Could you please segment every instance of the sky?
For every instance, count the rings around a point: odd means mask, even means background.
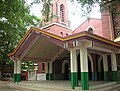
[[[69,13],[69,18],[72,24],[71,25],[72,29],[74,30],[76,28],[85,21],[87,20],[87,17],[86,16],[82,17],[82,13],[83,13],[80,8],[79,5],[78,6],[77,4],[75,8],[75,4],[74,6],[71,2],[68,3],[69,11],[68,9]],[[100,11],[100,9],[99,5],[96,5],[95,9],[94,7],[91,13],[90,14],[90,18],[96,18],[101,19],[101,15],[99,11]],[[74,3],[76,4],[76,2]],[[72,7],[72,8],[71,9],[71,7]]]
[[[82,17],[82,12],[78,6],[78,4],[77,6],[75,1],[74,4],[72,2],[68,2],[68,9],[69,17],[68,15],[70,22],[71,20],[71,27],[73,31],[75,28],[76,28],[86,20],[87,20],[87,17],[86,16]],[[41,11],[42,7],[42,5],[38,4],[34,4],[31,8],[31,14],[36,15],[38,17],[42,17]],[[96,5],[95,9],[94,7],[91,13],[90,14],[90,18],[97,18],[101,19],[101,16],[99,10],[99,5]]]

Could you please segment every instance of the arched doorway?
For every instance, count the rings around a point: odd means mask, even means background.
[[[88,66],[89,76],[89,80],[92,80],[92,76],[93,68],[93,61],[91,56],[88,52]],[[81,80],[81,73],[80,60],[80,55],[79,53],[77,57],[78,69],[78,80]]]
[[[69,80],[69,71],[70,73],[69,68],[69,64],[68,60],[64,60],[62,64],[62,74],[64,74],[64,78],[65,80]]]
[[[81,80],[81,73],[80,60],[80,54],[78,54],[77,59],[78,67],[77,65],[78,69],[78,80]]]
[[[92,73],[91,62],[88,57],[88,68],[89,76],[89,80],[92,80]]]
[[[93,80],[95,75],[94,75],[93,71],[94,73],[94,69],[93,60],[91,55],[88,51],[88,68],[89,76],[89,80]]]
[[[108,60],[108,80],[111,81],[112,81],[112,73],[111,60],[111,56],[109,55],[107,56]]]
[[[103,60],[101,60],[101,80],[104,80],[104,69],[103,66],[104,68],[103,64]]]
[[[98,72],[97,70],[98,75],[97,76],[98,80],[104,80],[104,72],[103,59],[101,55],[98,60]]]
[[[65,78],[65,80],[69,80],[69,66],[67,62],[66,61],[64,69],[65,73],[64,72]]]

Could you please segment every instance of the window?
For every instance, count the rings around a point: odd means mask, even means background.
[[[91,28],[89,28],[88,31],[89,33],[93,33],[93,29]]]
[[[68,33],[66,33],[66,36],[68,36]]]
[[[60,6],[60,16],[62,21],[64,22],[64,5],[62,3]]]
[[[63,36],[63,32],[60,32],[60,35]]]

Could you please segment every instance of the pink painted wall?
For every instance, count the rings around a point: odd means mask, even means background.
[[[93,34],[99,35],[99,36],[103,37],[102,25],[101,20],[101,19],[90,18],[90,20],[87,20],[84,22],[77,28],[71,33],[73,34],[78,33],[84,31],[88,31],[89,28],[92,28],[93,30]]]
[[[53,0],[52,3],[51,9],[52,15],[54,15],[58,17],[58,19],[56,19],[57,21],[58,22],[67,26],[71,25],[70,24],[69,20],[68,19],[68,5],[67,0]],[[63,5],[64,7],[64,22],[61,20],[62,18],[60,15],[60,5]],[[54,21],[55,21],[55,20],[51,20]],[[55,19],[54,17],[53,19]]]
[[[39,62],[38,63],[38,67],[37,74],[44,73],[45,73],[45,63]],[[43,66],[43,64],[44,64],[44,65]]]
[[[101,16],[102,24],[103,37],[108,39],[112,40],[112,35],[111,34],[113,33],[111,33],[113,29],[111,24],[110,21],[112,21],[110,14],[107,12],[102,12]],[[112,29],[112,30],[111,31],[111,29]]]
[[[56,24],[52,25],[53,26],[47,27],[47,28],[43,29],[44,31],[48,31],[48,32],[64,37],[64,36],[66,36],[71,34],[71,29],[66,28],[61,26],[63,26],[55,25]],[[61,34],[61,33],[63,33]],[[64,34],[62,35],[62,34]]]
[[[67,0],[53,0],[52,9],[52,11],[53,15],[57,15],[60,16],[60,5],[63,4],[64,6],[64,8],[65,12],[64,10],[65,15],[65,19],[68,19],[68,8],[67,10],[68,6]],[[56,5],[57,5],[57,6],[56,7]]]

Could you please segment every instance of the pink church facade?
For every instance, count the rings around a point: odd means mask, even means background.
[[[44,76],[45,80],[71,80],[71,84],[73,89],[78,86],[78,80],[82,80],[81,81],[82,90],[88,90],[89,88],[89,80],[96,81],[100,80],[101,81],[116,81],[117,79],[117,73],[120,69],[120,67],[118,63],[117,65],[117,61],[119,64],[120,50],[120,44],[113,41],[119,37],[119,30],[118,30],[120,23],[119,21],[120,17],[116,17],[112,19],[113,15],[109,15],[107,12],[101,14],[101,19],[97,19],[91,18],[82,23],[80,26],[73,31],[70,27],[70,22],[68,19],[68,7],[67,0],[52,0],[51,10],[51,14],[49,14],[54,16],[48,22],[44,22],[42,26],[40,27],[35,28],[31,28],[26,34],[16,48],[15,51],[9,54],[9,57],[14,60],[14,81],[17,82],[21,82],[20,77],[21,73],[20,69],[19,69],[21,65],[20,64],[21,60],[32,60],[38,62],[38,68],[37,72],[38,76]],[[19,68],[16,71],[16,66],[17,64]],[[15,80],[18,79],[20,80]]]
[[[77,33],[84,31],[86,31],[90,32],[91,29],[92,33],[100,36],[103,37],[102,24],[101,19],[89,18],[91,19],[87,20],[84,22],[72,32],[72,34]]]

